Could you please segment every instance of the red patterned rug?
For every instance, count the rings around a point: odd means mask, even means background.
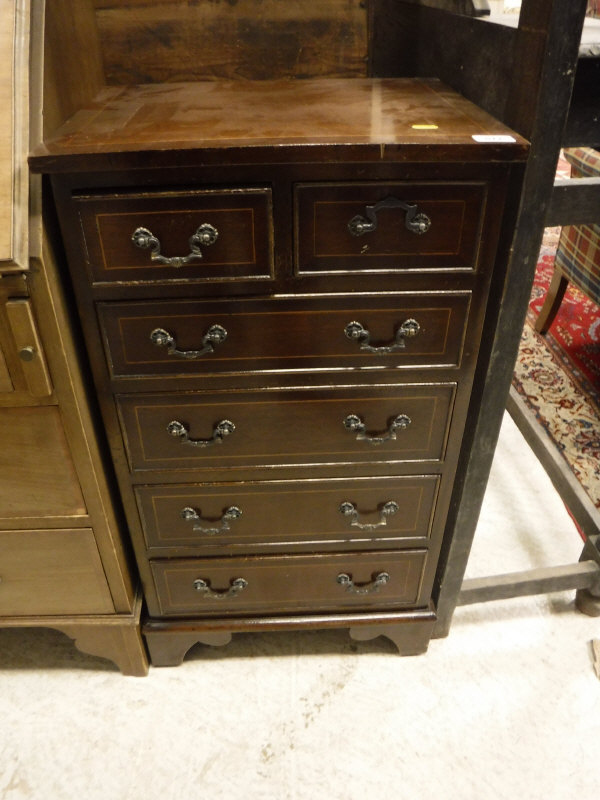
[[[576,381],[600,414],[600,311],[597,305],[576,288],[570,285],[558,313],[550,329],[544,339],[555,357],[572,378]],[[541,310],[553,272],[554,259],[552,254],[542,255],[537,267],[535,280],[530,305],[532,323]]]
[[[554,251],[556,246],[558,229],[547,229],[537,269],[526,323],[523,333],[513,383],[561,453],[596,506],[600,509],[600,313],[598,307],[571,285],[549,332],[543,338],[534,330],[533,324],[543,303],[553,270]]]

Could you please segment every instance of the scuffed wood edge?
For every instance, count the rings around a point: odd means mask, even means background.
[[[4,121],[0,135],[9,137],[9,142],[3,142],[0,146],[0,196],[3,207],[6,202],[7,211],[0,206],[0,272],[11,272],[28,269],[28,171],[26,167],[29,141],[29,40],[30,0],[2,0],[2,25],[4,30],[0,31],[1,57],[0,76],[9,83],[6,93],[8,108],[3,109]]]

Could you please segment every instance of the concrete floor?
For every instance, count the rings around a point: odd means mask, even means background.
[[[389,798],[463,800],[597,800],[600,792],[600,683],[592,668],[589,640],[600,637],[600,621],[574,611],[572,592],[467,607],[457,610],[449,638],[432,642],[426,656],[400,659],[387,639],[355,644],[341,631],[240,636],[224,649],[195,648],[179,668],[151,669],[148,679],[124,678],[107,662],[78,653],[66,637],[53,631],[0,630],[0,800],[31,798],[50,800],[176,800],[247,798],[251,800],[312,800],[343,797],[348,800]],[[468,570],[474,576],[573,562],[579,557],[582,543],[557,495],[510,419],[506,418]]]

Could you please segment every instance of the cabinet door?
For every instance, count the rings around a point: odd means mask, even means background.
[[[0,406],[29,405],[52,402],[53,387],[42,344],[38,331],[32,304],[26,292],[27,288],[22,276],[5,276],[0,287]]]

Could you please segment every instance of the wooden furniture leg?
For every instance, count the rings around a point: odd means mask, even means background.
[[[192,646],[198,643],[214,646],[223,646],[231,642],[232,636],[228,631],[206,632],[145,631],[145,636],[152,665],[158,667],[177,666],[181,664],[185,656]]]
[[[577,590],[575,604],[579,611],[589,616],[596,617],[600,616],[600,579],[598,576],[588,587]],[[600,535],[598,536],[589,536],[585,544],[581,556],[580,561],[590,561],[600,567]]]
[[[122,674],[127,676],[142,677],[148,675],[148,662],[140,632],[139,627],[133,624],[111,624],[99,625],[91,623],[78,625],[67,624],[63,626],[55,625],[51,626],[61,631],[74,640],[76,648],[84,653],[108,659],[117,665]]]
[[[435,618],[430,620],[419,621],[418,624],[402,623],[389,625],[369,626],[360,626],[349,628],[350,637],[357,641],[369,641],[379,636],[383,636],[392,641],[401,656],[411,656],[426,653],[435,623]]]
[[[137,595],[132,613],[87,615],[24,616],[0,617],[0,628],[46,628],[59,631],[73,640],[75,645],[80,652],[106,659],[113,662],[124,675],[140,677],[146,676],[148,672],[148,660],[146,648],[140,629],[141,597]]]
[[[569,281],[559,270],[555,269],[546,297],[544,304],[535,322],[535,330],[544,336],[549,329],[563,300]]]
[[[111,615],[82,618],[56,618],[46,624],[42,622],[37,623],[61,631],[74,640],[74,644],[80,652],[108,659],[117,665],[124,676],[145,677],[148,673],[148,659],[145,644],[141,634],[140,619],[142,600],[138,594],[132,614]]]

